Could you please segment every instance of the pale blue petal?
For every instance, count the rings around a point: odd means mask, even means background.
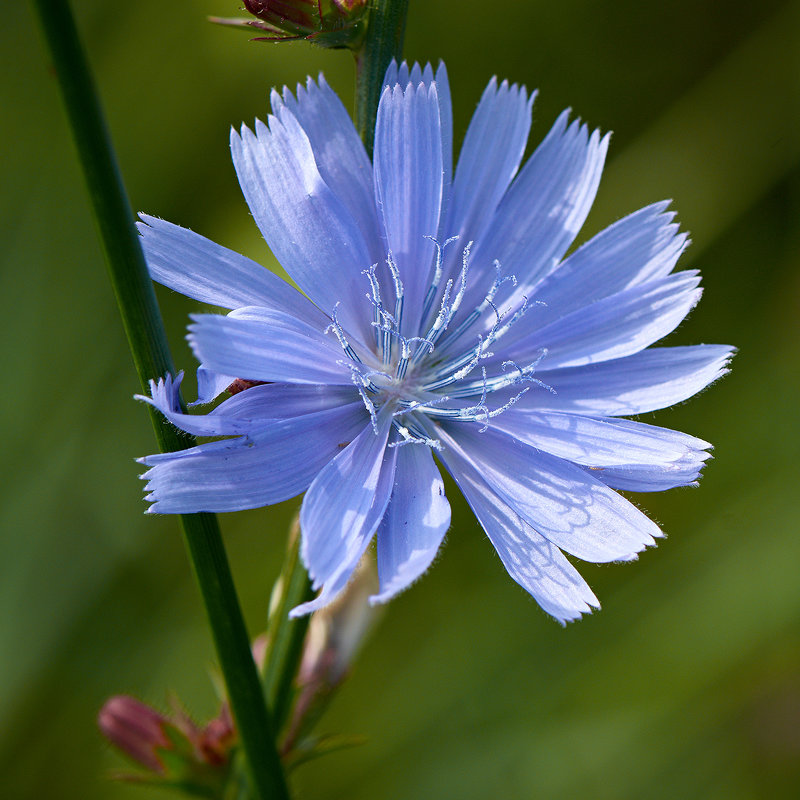
[[[371,603],[384,603],[408,587],[428,569],[438,551],[450,523],[450,506],[444,492],[444,485],[429,448],[421,445],[409,445],[398,448],[394,491],[377,535],[377,558],[380,593],[369,598]]]
[[[289,616],[295,617],[315,611],[330,602],[343,589],[373,536],[387,507],[394,483],[396,450],[386,446],[393,419],[390,413],[383,413],[377,419],[377,432],[370,426],[366,427],[357,438],[323,469],[313,481],[304,498],[300,513],[301,539],[301,556],[315,588],[323,588],[318,598],[294,608]]]
[[[195,406],[209,403],[216,399],[237,377],[221,374],[202,365],[197,370],[196,375],[198,390],[198,399],[188,405]]]
[[[399,83],[400,67],[395,59],[392,59],[385,73],[381,90],[381,94],[387,86],[391,88],[396,84]],[[408,73],[407,63],[403,60],[402,65],[405,71],[406,77],[405,83],[406,82]]]
[[[416,85],[412,83],[403,88],[399,85],[384,90],[379,106],[376,125],[374,158],[376,199],[386,233],[387,246],[398,268],[404,288],[404,308],[401,332],[409,337],[417,334],[434,255],[434,244],[428,237],[437,237],[443,188],[442,146],[437,85]]]
[[[575,121],[567,127],[568,112],[564,112],[522,169],[498,207],[486,236],[482,238],[473,254],[476,268],[490,271],[495,260],[499,261],[504,274],[514,274],[519,282],[518,294],[523,294],[556,267],[582,226],[593,202],[602,171],[608,144],[608,136],[601,138],[597,130],[590,134],[587,127]]]
[[[585,581],[556,546],[538,533],[489,487],[477,469],[453,448],[448,448],[441,455],[442,459],[496,550],[511,577],[531,594],[543,609],[562,623],[576,619],[601,605]]]
[[[209,416],[221,416],[233,419],[249,419],[253,420],[282,419],[303,415],[350,404],[359,399],[355,387],[306,384],[269,383],[255,386],[230,397],[210,412]]]
[[[439,434],[446,451],[455,451],[463,459],[469,461],[495,493],[513,508],[535,530],[560,548],[586,561],[599,562],[630,560],[662,534],[658,527],[633,505],[576,465],[538,450],[504,433],[491,429],[481,433],[476,426],[462,425],[443,425],[447,433]]]
[[[533,298],[545,304],[533,312],[534,319],[542,326],[578,309],[632,287],[664,277],[670,273],[687,245],[687,236],[679,233],[679,226],[672,222],[675,213],[665,211],[669,202],[660,202],[644,208],[620,220],[602,231],[569,256],[557,269],[537,286]]]
[[[697,271],[685,271],[634,287],[575,311],[542,328],[537,326],[539,307],[533,307],[511,330],[498,349],[501,358],[527,363],[542,355],[538,370],[549,370],[577,366],[624,357],[638,352],[664,337],[676,328],[700,299],[699,279]],[[517,341],[508,341],[517,334],[524,332],[530,320],[535,330]]]
[[[208,368],[219,372],[232,373],[249,380],[275,381],[293,383],[326,383],[342,385],[351,383],[351,372],[341,363],[344,357],[336,341],[319,330],[289,315],[264,309],[251,308],[238,310],[227,316],[213,315],[192,315],[193,323],[189,327],[188,339],[197,358]]]
[[[416,61],[410,68],[407,61],[403,60],[399,66],[395,60],[392,60],[385,74],[382,88],[382,92],[388,87],[393,88],[397,83],[403,90],[410,84],[417,85],[423,82],[427,87],[432,82],[434,78],[432,66],[428,62],[424,68]]]
[[[429,62],[423,68],[416,62],[410,70],[405,60],[399,67],[394,59],[388,68],[384,78],[382,92],[387,86],[393,88],[397,83],[403,90],[410,84],[417,86],[422,83],[427,88],[435,81],[439,104],[442,150],[443,189],[441,221],[445,218],[445,211],[449,198],[449,188],[452,181],[453,148],[452,105],[449,81],[445,64],[440,62],[435,72]]]
[[[296,100],[288,88],[284,88],[283,99],[274,90],[271,96],[273,113],[282,120],[287,110],[296,117],[309,139],[319,172],[327,185],[348,210],[358,225],[368,249],[371,262],[381,261],[386,256],[381,247],[380,230],[374,200],[372,165],[350,117],[342,103],[320,73],[318,84],[309,77],[305,86],[298,84]]]
[[[151,276],[154,280],[189,297],[214,305],[230,309],[244,306],[257,305],[285,312],[310,321],[323,318],[321,313],[296,289],[264,267],[189,230],[151,216],[141,214],[142,223],[138,224],[141,241]]]
[[[691,457],[668,464],[656,464],[652,465],[636,464],[613,466],[591,469],[592,476],[614,489],[636,492],[648,492],[661,491],[684,486],[696,486],[704,464]]]
[[[356,221],[327,185],[320,174],[307,136],[293,115],[285,114],[283,121],[271,116],[269,130],[261,121],[256,121],[256,135],[243,125],[241,136],[231,131],[231,146],[234,162],[244,196],[264,237],[277,259],[308,297],[325,313],[331,314],[337,303],[341,302],[340,318],[345,327],[367,338],[372,332],[369,315],[364,314],[364,295],[369,285],[361,272],[370,266],[369,251]]]
[[[694,464],[698,470],[708,457],[709,443],[684,433],[635,421],[610,417],[597,417],[522,408],[517,404],[492,420],[492,426],[506,432],[532,446],[556,456],[589,467],[610,467],[624,464],[667,467],[684,462]],[[595,477],[603,478],[599,472]]]
[[[263,420],[255,422],[251,419],[240,418],[236,419],[218,415],[193,415],[182,412],[180,405],[180,384],[183,378],[183,372],[180,372],[173,381],[171,374],[162,379],[149,381],[151,396],[135,395],[134,397],[151,405],[161,412],[172,424],[184,431],[196,436],[217,436],[244,435],[250,433],[256,428],[263,427]]]
[[[264,428],[245,438],[216,441],[176,453],[158,454],[139,460],[151,467],[142,477],[146,482],[147,499],[153,502],[150,513],[226,512],[258,507],[283,501],[303,492],[323,467],[367,426],[371,430],[363,405],[359,402],[351,405],[266,424]]]
[[[633,415],[668,407],[691,397],[727,372],[727,365],[734,352],[733,348],[723,345],[693,345],[695,346],[651,348],[627,357],[584,366],[548,371],[537,371],[535,376],[552,388],[554,393],[535,386],[519,400],[523,408],[537,408],[609,416]]]
[[[505,81],[498,87],[496,78],[492,78],[485,90],[470,123],[460,153],[448,213],[448,221],[445,232],[447,237],[459,235],[459,246],[453,248],[458,252],[470,241],[479,241],[489,224],[500,201],[518,169],[524,153],[531,122],[531,111],[535,93],[529,100],[525,88]]]
[[[453,159],[453,125],[451,96],[447,71],[444,63],[440,62],[435,72],[434,78],[436,85],[439,102],[442,148],[443,181],[446,188],[445,195],[449,194],[449,187],[452,181]]]

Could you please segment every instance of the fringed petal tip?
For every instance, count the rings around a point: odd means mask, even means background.
[[[584,608],[577,612],[570,610],[565,612],[569,616],[561,616],[557,610],[545,611],[559,623],[564,628],[571,623],[580,621],[586,616],[592,615],[596,611],[601,611],[601,604],[598,602],[592,605],[586,604]]]
[[[404,90],[410,83],[416,85],[420,84],[430,85],[438,82],[448,87],[449,93],[449,82],[446,68],[444,62],[440,60],[435,70],[430,62],[426,62],[423,66],[419,62],[415,62],[409,67],[408,61],[404,60],[398,65],[396,60],[392,59],[385,73],[382,88],[382,92],[387,88],[399,86]]]
[[[601,603],[587,584],[583,580],[578,596],[573,596],[569,602],[563,605],[557,602],[543,602],[542,598],[535,596],[531,597],[545,613],[554,619],[564,628],[570,623],[577,622],[601,609]]]
[[[136,394],[132,398],[152,405],[163,413],[180,411],[180,386],[184,376],[184,371],[180,370],[175,377],[168,373],[162,378],[149,380],[151,396]]]

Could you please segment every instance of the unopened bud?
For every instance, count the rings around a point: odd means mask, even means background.
[[[215,22],[231,26],[256,28],[267,34],[254,39],[261,41],[281,41],[305,39],[324,47],[334,48],[357,47],[363,35],[363,20],[369,0],[244,0],[244,8],[258,20],[211,18]]]
[[[153,709],[130,696],[118,695],[110,698],[98,713],[98,725],[104,736],[113,744],[132,759],[149,770],[161,774],[166,772],[165,766],[158,751],[172,748],[165,731],[166,726],[170,724],[168,720]]]
[[[179,718],[177,723],[194,747],[197,759],[213,767],[219,767],[228,763],[231,749],[236,742],[237,735],[228,704],[224,701],[218,716],[210,721],[203,727],[196,726],[185,713]]]
[[[310,730],[324,711],[335,690],[345,678],[365,639],[381,612],[381,608],[369,604],[368,598],[378,591],[378,581],[374,562],[366,555],[361,561],[346,588],[334,602],[314,613],[311,617],[297,680],[298,693],[283,747],[284,754],[290,754],[298,740]]]
[[[179,788],[193,787],[192,791],[207,796],[219,797],[227,779],[232,751],[236,743],[236,733],[228,706],[224,702],[219,715],[204,726],[197,725],[174,701],[175,708],[172,716],[166,716],[132,697],[121,695],[109,699],[98,714],[98,725],[104,736],[113,744],[150,774],[120,774],[115,776],[123,780],[148,783]]]
[[[301,685],[314,683],[334,687],[343,679],[357,654],[380,609],[369,604],[368,598],[378,591],[377,576],[373,560],[366,556],[359,564],[352,579],[342,593],[334,602],[313,614],[311,618],[298,680]]]

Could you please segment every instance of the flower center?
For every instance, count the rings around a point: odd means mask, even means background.
[[[522,366],[511,360],[500,361],[493,350],[497,342],[535,305],[524,296],[517,306],[500,311],[495,302],[500,287],[507,282],[516,287],[516,277],[502,275],[499,262],[494,262],[494,276],[486,295],[468,314],[459,313],[466,293],[471,243],[463,249],[461,269],[457,279],[449,278],[442,287],[444,249],[452,239],[441,245],[434,240],[436,256],[431,282],[425,295],[418,335],[409,336],[402,334],[405,294],[399,271],[390,252],[386,260],[387,272],[379,276],[377,263],[364,271],[370,290],[366,295],[372,309],[372,326],[375,332],[374,349],[359,353],[352,347],[333,310],[329,331],[334,331],[346,356],[352,379],[377,431],[377,412],[388,406],[401,439],[391,444],[420,443],[437,448],[439,443],[425,435],[425,417],[480,422],[486,431],[490,420],[510,407],[535,384],[552,392],[552,388],[532,376],[546,351],[541,349],[532,363]],[[528,383],[508,399],[493,408],[488,405],[489,396],[511,386]]]

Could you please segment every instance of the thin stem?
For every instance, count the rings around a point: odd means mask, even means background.
[[[91,199],[112,282],[140,381],[146,391],[148,379],[174,371],[159,311],[99,101],[67,0],[32,0],[55,68]],[[216,518],[210,514],[196,514],[181,516],[186,544],[202,595],[240,739],[247,758],[251,780],[261,799],[288,800],[288,791],[269,716],[251,652],[248,637]],[[179,450],[191,445],[191,439],[181,434],[162,418],[152,415],[157,439],[162,452]]]
[[[267,632],[268,643],[263,678],[265,693],[277,731],[281,730],[289,712],[294,694],[294,682],[298,672],[310,616],[306,615],[297,619],[290,619],[288,615],[291,609],[313,597],[310,580],[299,556],[299,521],[295,520],[289,535],[286,556],[279,581],[275,588],[270,611]]]
[[[401,58],[406,19],[409,0],[372,0],[368,13],[365,39],[361,49],[356,56],[356,83],[355,116],[356,127],[370,157],[372,156],[375,124],[383,79],[391,60]]]

